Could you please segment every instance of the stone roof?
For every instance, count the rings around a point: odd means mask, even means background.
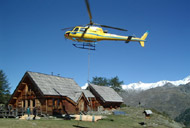
[[[95,96],[88,90],[86,90],[82,89],[82,90],[84,94],[87,98],[95,98]]]
[[[66,96],[73,100],[73,101],[77,103],[78,100],[82,94],[82,90],[78,84],[72,79],[70,78],[66,78],[58,76],[48,75],[40,73],[32,72],[27,72],[27,73],[34,83],[36,84],[43,94],[44,95],[57,95]]]
[[[104,102],[123,102],[122,98],[119,96],[115,90],[109,87],[101,86],[90,84],[89,87],[98,94],[103,101]]]

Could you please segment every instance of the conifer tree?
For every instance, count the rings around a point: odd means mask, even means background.
[[[93,84],[101,86],[108,86],[112,88],[117,92],[121,91],[122,89],[121,85],[125,83],[124,82],[119,80],[118,76],[114,77],[110,79],[103,77],[96,77],[98,76],[92,78],[94,79],[90,82]]]
[[[0,104],[6,104],[8,101],[10,97],[10,89],[8,81],[6,76],[4,72],[2,71],[4,70],[0,70]]]

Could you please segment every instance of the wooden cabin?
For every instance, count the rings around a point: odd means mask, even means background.
[[[89,102],[89,108],[90,106],[89,110],[93,111],[97,111],[99,106],[100,106],[100,105],[95,96],[88,90],[83,90],[83,91]]]
[[[103,106],[103,108],[108,109],[110,109],[120,107],[120,106],[123,102],[122,98],[119,96],[115,90],[109,87],[104,86],[100,86],[92,84],[88,84],[90,85],[86,88],[96,97],[96,103],[99,103],[94,106]]]
[[[90,110],[97,111],[100,106],[103,106],[103,108],[115,108],[120,107],[121,103],[123,102],[122,99],[112,88],[108,87],[94,85],[90,84],[87,90],[82,90],[81,88],[73,79],[50,75],[40,73],[32,72],[26,72],[16,88],[10,99],[8,104],[14,109],[19,109],[26,110],[27,106],[31,108],[31,111],[35,106],[40,113],[44,114],[52,115],[71,114],[76,114],[82,111],[86,111]]]
[[[15,90],[11,97],[9,101],[9,106],[10,104],[14,110],[14,108],[21,109],[25,109],[29,106],[31,110],[35,107],[42,113],[51,115],[68,113],[69,114],[73,114],[78,113],[81,111],[87,111],[87,106],[89,106],[89,101],[86,97],[81,89],[73,79],[60,77],[58,76],[49,75],[33,72],[26,72],[22,79]]]

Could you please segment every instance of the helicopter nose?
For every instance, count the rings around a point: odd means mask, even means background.
[[[66,32],[65,35],[65,37],[68,37],[70,33],[71,32]]]

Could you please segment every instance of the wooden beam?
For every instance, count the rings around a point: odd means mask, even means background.
[[[22,82],[23,85],[26,85],[27,83]]]
[[[26,83],[25,88],[25,95],[27,95],[28,91],[28,87]]]
[[[30,109],[31,107],[33,111],[33,100],[30,100]]]
[[[17,99],[17,97],[13,97],[13,99]]]
[[[24,101],[22,99],[22,108],[24,108]]]
[[[47,113],[47,108],[48,110],[47,105],[47,98],[46,101],[46,115]]]
[[[25,100],[25,108],[29,107],[28,106],[28,100]]]

